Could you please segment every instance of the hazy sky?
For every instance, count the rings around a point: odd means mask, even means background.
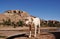
[[[17,9],[25,11],[34,16],[36,16],[42,19],[49,20],[59,20],[60,22],[60,0],[0,0],[0,13],[2,13],[7,10],[16,10]]]

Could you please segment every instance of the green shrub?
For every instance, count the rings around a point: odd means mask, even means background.
[[[9,25],[7,26],[11,25],[11,20],[9,19],[5,21],[4,19],[3,22],[4,25]]]
[[[11,22],[11,24],[15,29],[16,27],[17,26],[15,22]]]
[[[24,22],[19,20],[17,23],[17,25],[22,27],[24,23],[22,23]]]

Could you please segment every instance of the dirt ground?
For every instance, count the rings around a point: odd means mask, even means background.
[[[0,27],[0,36],[7,36],[4,38],[0,37],[0,39],[5,39],[12,35],[19,34],[17,35],[21,34],[19,35],[24,34],[29,35],[29,30],[28,29],[30,28],[26,27],[19,27],[15,28],[9,27],[10,28],[6,27]],[[36,38],[33,36],[34,32],[32,34],[32,37],[30,38],[22,36],[20,37],[21,36],[15,37],[13,38],[16,39],[55,39],[54,35],[50,33],[42,32],[39,34],[38,33]],[[11,37],[11,39],[12,39],[12,38]]]

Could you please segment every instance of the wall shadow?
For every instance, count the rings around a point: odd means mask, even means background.
[[[54,35],[56,39],[60,39],[60,32],[49,32],[53,34],[54,34]]]
[[[19,37],[28,37],[28,35],[24,34],[18,34],[20,35],[16,35],[6,38],[7,39],[13,39]]]

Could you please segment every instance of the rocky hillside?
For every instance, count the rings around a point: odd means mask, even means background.
[[[30,16],[27,12],[18,10],[9,10],[7,11],[6,11],[2,14],[0,14],[0,22],[3,22],[3,20],[7,20],[10,19],[12,21],[16,22],[20,20],[24,20],[25,17]]]

